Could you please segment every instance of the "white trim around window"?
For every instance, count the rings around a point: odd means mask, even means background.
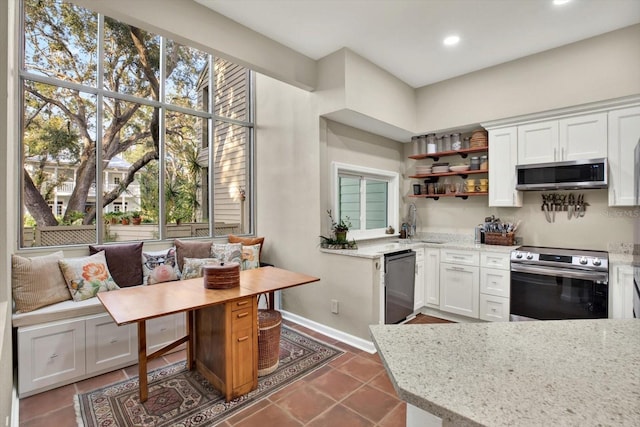
[[[399,173],[397,172],[343,163],[337,162],[331,162],[331,207],[333,212],[339,215],[339,179],[340,175],[352,175],[388,182],[387,207],[387,211],[388,219],[385,227],[367,230],[361,230],[351,229],[348,235],[348,239],[363,240],[385,237],[385,230],[390,224],[394,229],[399,230]],[[360,223],[364,223],[361,219]]]

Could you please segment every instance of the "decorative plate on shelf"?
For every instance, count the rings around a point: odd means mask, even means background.
[[[450,166],[449,169],[454,172],[459,172],[468,171],[470,167],[470,165],[458,165],[454,166]]]

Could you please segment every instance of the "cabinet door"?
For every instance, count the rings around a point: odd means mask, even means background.
[[[146,323],[147,347],[147,353],[150,354],[173,342],[184,335],[184,323],[185,325],[184,313],[178,313],[148,320]],[[185,345],[181,345],[176,349],[182,349]],[[179,325],[182,325],[182,330],[179,329]]]
[[[505,270],[481,267],[480,272],[480,292],[486,294],[495,296],[508,298],[510,295],[510,270]]]
[[[633,267],[628,265],[612,265],[610,269],[609,294],[609,318],[622,319],[629,318],[633,318]]]
[[[118,326],[116,325],[108,314],[103,314],[87,318],[85,323],[86,331],[86,369],[87,373],[92,373],[109,370],[109,369],[136,363],[138,354],[137,349],[137,329],[135,324]]]
[[[479,305],[479,267],[474,267],[454,265],[446,263],[441,263],[440,268],[440,310],[449,312],[469,317],[478,318],[479,313],[478,309]]]
[[[233,395],[238,396],[251,390],[254,375],[253,368],[254,352],[255,348],[254,346],[253,327],[232,331],[231,355],[232,359],[232,379]]]
[[[18,360],[19,392],[20,396],[31,391],[67,381],[67,382],[85,374],[85,323],[84,319],[55,322],[18,329]]]
[[[640,184],[635,181],[635,169],[634,150],[640,139],[640,106],[608,112],[608,153],[609,181],[608,190],[609,206],[631,206],[636,205],[635,195],[637,190],[636,186]]]
[[[439,308],[440,302],[440,251],[437,249],[425,249],[425,288],[424,292],[426,305]]]
[[[425,288],[424,284],[425,278],[425,268],[424,249],[413,249],[416,253],[416,266],[415,270],[414,293],[414,311],[420,309],[425,305],[424,296]]]
[[[563,161],[602,158],[607,157],[607,117],[606,113],[598,113],[567,118],[559,120],[559,143],[560,155],[558,159]]]
[[[542,122],[518,126],[517,154],[518,158],[518,164],[532,164],[552,162],[559,160],[558,146],[559,144],[558,121],[554,121]]]
[[[479,316],[481,320],[500,322],[508,322],[510,317],[510,312],[509,299],[507,298],[484,294],[480,293],[480,301]]]
[[[489,154],[492,160],[488,171],[489,187],[489,206],[522,207],[522,192],[515,190],[517,179],[515,168],[518,161],[517,130],[516,126],[499,129],[489,130]]]

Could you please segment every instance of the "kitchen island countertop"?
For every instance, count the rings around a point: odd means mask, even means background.
[[[442,419],[442,425],[469,426],[532,426],[537,425],[572,426],[640,426],[640,319],[613,320],[599,319],[595,320],[578,320],[420,325],[371,325],[370,329],[376,347],[400,398],[409,404]]]

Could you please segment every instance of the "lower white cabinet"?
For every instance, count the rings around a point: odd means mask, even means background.
[[[479,267],[473,266],[454,264],[441,262],[440,267],[440,310],[469,317],[478,318],[479,312]]]
[[[86,334],[86,367],[87,373],[93,373],[104,372],[128,364],[137,363],[137,333],[135,324],[118,326],[114,323],[109,315],[105,313],[89,317],[85,319]]]
[[[633,318],[633,275],[634,273],[632,265],[616,265],[610,265],[609,294],[609,318],[620,319],[629,318]]]
[[[85,320],[67,320],[19,328],[18,333],[18,368],[19,392],[21,397],[26,393],[41,389],[49,389],[59,384],[69,383],[85,374],[86,369],[85,360]]]
[[[483,252],[481,256],[480,265],[480,311],[479,315],[480,319],[487,321],[509,321],[510,315],[510,253],[492,252]]]
[[[419,309],[425,305],[424,297],[425,291],[424,283],[425,277],[425,268],[424,249],[418,248],[413,250],[416,252],[415,279],[414,284],[414,311]]]
[[[137,363],[137,324],[117,326],[106,313],[17,328],[18,348],[18,389],[20,397],[24,397],[110,371]],[[147,352],[151,353],[185,335],[185,313],[178,313],[147,321]]]
[[[439,308],[440,304],[440,249],[430,249],[425,249],[424,276],[424,291],[425,305],[429,307]]]
[[[480,294],[479,309],[479,318],[486,321],[505,322],[509,322],[510,308],[510,302],[509,298],[493,296],[494,295]]]

